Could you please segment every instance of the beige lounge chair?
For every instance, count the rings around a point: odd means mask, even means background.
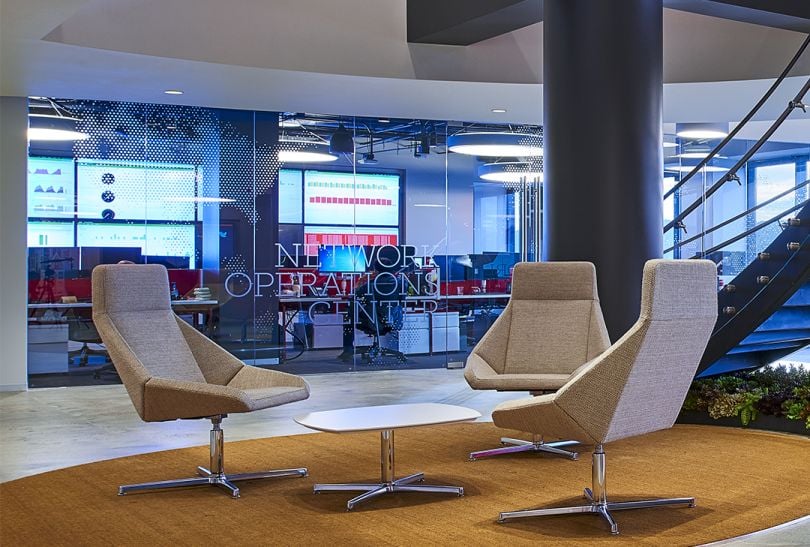
[[[580,371],[564,386],[554,394],[502,403],[493,411],[493,421],[500,427],[530,432],[540,432],[556,438],[572,438],[595,445],[592,467],[592,488],[584,490],[588,503],[578,506],[505,512],[500,514],[499,523],[518,518],[575,513],[595,513],[607,520],[613,534],[619,533],[610,511],[683,504],[693,507],[696,501],[692,497],[619,502],[608,502],[605,488],[605,454],[603,444],[671,427],[675,421],[715,323],[717,314],[717,280],[715,263],[704,260],[651,260],[644,266],[641,311],[638,321],[624,336]]]
[[[310,388],[302,378],[284,373],[247,366],[172,313],[167,271],[162,265],[99,265],[92,274],[93,320],[138,414],[146,422],[202,418],[211,419],[210,468],[198,467],[198,477],[120,486],[119,496],[134,491],[205,485],[221,486],[237,499],[240,490],[233,482],[256,479],[307,475],[306,468],[226,475],[223,466],[223,432],[220,426],[222,419],[230,413],[249,412],[306,399]]]
[[[610,343],[599,303],[595,268],[590,262],[541,262],[517,264],[514,269],[512,295],[507,307],[472,351],[466,362],[465,379],[474,390],[528,391],[535,395],[556,391],[564,385],[579,368],[608,348]],[[575,441],[544,442],[542,435],[534,435],[531,441],[503,437],[501,443],[509,446],[470,453],[471,460],[495,455],[529,451],[551,453],[577,459],[577,453],[564,450],[560,447],[579,443]]]

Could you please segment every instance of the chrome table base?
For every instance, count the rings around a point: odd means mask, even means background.
[[[678,505],[695,506],[695,497],[653,499],[621,502],[611,502],[607,501],[606,489],[605,457],[602,445],[597,445],[593,455],[593,464],[592,471],[593,489],[585,488],[584,496],[590,503],[584,505],[541,509],[534,509],[505,512],[501,512],[497,522],[503,523],[509,520],[532,517],[585,513],[591,513],[599,515],[607,521],[612,534],[619,534],[617,524],[611,515],[611,511]]]
[[[470,453],[469,458],[471,462],[481,458],[513,453],[528,452],[543,452],[567,457],[575,461],[578,457],[578,452],[563,450],[559,447],[580,444],[576,441],[561,441],[545,443],[540,436],[535,435],[532,441],[510,438],[501,438],[501,445],[513,445],[494,449],[478,451]]]
[[[394,479],[394,430],[383,430],[381,434],[381,481],[377,483],[316,484],[313,489],[314,493],[337,491],[359,491],[363,493],[347,501],[347,510],[351,511],[359,504],[388,493],[411,492],[448,493],[463,496],[464,492],[463,487],[421,484],[424,479],[424,473],[415,473],[399,479]]]
[[[212,424],[210,439],[210,470],[201,466],[197,468],[199,477],[143,483],[119,486],[118,495],[124,495],[130,492],[158,490],[210,485],[220,487],[229,493],[234,498],[240,498],[240,489],[233,483],[241,481],[292,476],[305,477],[309,474],[306,468],[297,468],[276,470],[261,472],[234,474],[228,475],[224,473],[224,435],[220,426],[223,416],[216,416],[211,418]]]

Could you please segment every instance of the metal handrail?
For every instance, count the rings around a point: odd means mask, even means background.
[[[715,246],[695,254],[693,258],[702,258],[709,254],[719,250],[756,232],[768,225],[772,224],[780,219],[784,216],[805,206],[810,202],[810,198],[792,207],[783,211],[767,220],[762,222],[747,230]]]
[[[714,149],[704,158],[684,177],[680,181],[664,194],[664,200],[673,194],[685,184],[723,149],[751,119],[770,97],[793,68],[810,43],[810,33],[806,38],[796,53],[782,72],[763,96],[748,113]]]
[[[671,247],[664,250],[665,254],[703,237],[721,228],[754,212],[759,209],[768,205],[781,198],[802,188],[810,184],[810,178],[802,183],[786,190],[767,200],[760,203],[755,206],[708,229],[688,239],[679,242]]]
[[[804,96],[810,88],[810,77],[808,79],[794,98],[788,105],[782,113],[771,125],[768,129],[744,155],[728,170],[726,174],[722,177],[701,195],[702,196],[682,211],[671,221],[664,226],[664,233],[679,225],[683,219],[696,209],[700,204],[711,196],[726,182],[730,180],[740,180],[736,173],[763,146],[794,109],[799,108],[804,108],[805,105],[801,102]]]

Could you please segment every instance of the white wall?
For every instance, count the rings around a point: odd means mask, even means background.
[[[27,266],[26,214],[27,116],[27,101],[25,97],[0,97],[0,391],[27,390]]]

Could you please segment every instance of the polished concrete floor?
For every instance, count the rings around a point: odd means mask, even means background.
[[[209,424],[202,420],[144,423],[138,418],[122,385],[102,385],[98,386],[38,389],[17,393],[0,393],[0,423],[4,431],[0,449],[0,482],[83,463],[148,452],[207,444]],[[230,416],[224,423],[226,441],[311,432],[290,418],[310,411],[344,407],[415,402],[439,402],[476,408],[488,421],[492,408],[500,402],[522,396],[518,394],[471,391],[464,380],[462,370],[430,369],[319,374],[306,376],[313,390],[309,400],[258,412]],[[810,545],[810,516],[798,522],[769,531],[723,543],[738,546],[765,545]]]

